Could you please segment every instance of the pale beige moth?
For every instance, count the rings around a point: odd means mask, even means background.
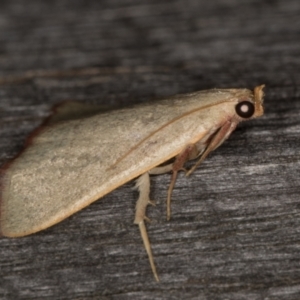
[[[214,150],[226,140],[240,121],[251,119],[263,115],[263,85],[255,87],[254,92],[247,89],[213,89],[177,95],[156,101],[116,110],[103,112],[98,112],[90,108],[84,109],[79,105],[80,113],[67,114],[65,105],[52,118],[30,136],[23,151],[13,160],[2,167],[0,210],[0,228],[2,236],[13,237],[20,237],[40,231],[59,222],[90,204],[125,183],[136,178],[136,187],[139,192],[134,223],[138,224],[154,276],[158,278],[144,221],[147,220],[145,210],[150,201],[150,175],[172,172],[172,177],[167,196],[167,219],[170,219],[170,211],[171,195],[178,171],[184,170],[189,176],[209,153]],[[193,167],[188,170],[184,169],[185,161],[198,158]],[[170,163],[166,164],[170,159],[174,160]]]

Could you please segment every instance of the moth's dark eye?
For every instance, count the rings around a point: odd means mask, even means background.
[[[243,118],[249,118],[253,116],[255,109],[254,104],[248,101],[243,101],[239,103],[238,103],[235,108],[238,115]]]

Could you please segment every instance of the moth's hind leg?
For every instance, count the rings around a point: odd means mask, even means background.
[[[146,228],[144,221],[149,219],[146,216],[146,208],[148,204],[153,204],[149,197],[150,191],[150,179],[148,171],[142,175],[137,179],[135,187],[139,190],[139,196],[138,200],[136,204],[136,210],[134,223],[139,225],[141,236],[148,256],[152,271],[156,280],[159,281],[159,277],[158,277],[152,253],[151,247],[148,236]]]
[[[150,201],[150,178],[149,174],[160,174],[172,171],[173,163],[165,166],[157,167],[141,175],[136,181],[135,187],[139,192],[139,196],[138,200],[136,204],[136,210],[134,223],[138,225],[140,230],[141,235],[145,248],[147,252],[152,271],[156,280],[159,281],[159,277],[158,277],[153,257],[149,239],[144,221],[149,220],[146,215],[146,209],[148,204],[154,205],[154,201]]]
[[[171,210],[170,208],[172,191],[175,183],[178,171],[182,169],[185,162],[198,154],[198,151],[195,145],[188,145],[176,158],[174,163],[169,164],[164,166],[157,167],[141,175],[136,181],[135,187],[139,192],[139,196],[138,200],[136,204],[136,210],[134,223],[139,225],[141,236],[143,240],[144,245],[148,255],[149,261],[155,278],[158,282],[159,280],[154,262],[152,251],[146,228],[144,221],[149,220],[146,215],[146,209],[148,204],[154,205],[154,202],[150,200],[150,178],[149,174],[156,175],[165,173],[173,171],[172,177],[168,192],[167,203],[167,219],[170,219]]]

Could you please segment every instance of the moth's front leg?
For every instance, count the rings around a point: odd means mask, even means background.
[[[202,151],[201,149],[202,145],[201,140],[200,143],[196,145],[198,149],[198,153],[202,153],[199,159],[194,165],[191,169],[186,172],[186,176],[189,176],[202,162],[207,156],[208,154],[220,146],[229,136],[234,130],[237,126],[237,122],[233,120],[229,120],[225,122],[211,138],[211,139],[207,144],[205,150],[202,147]],[[204,151],[202,152],[203,149]]]

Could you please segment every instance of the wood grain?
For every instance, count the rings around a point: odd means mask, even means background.
[[[165,200],[170,176],[152,176],[152,197],[158,205],[147,210],[152,221],[148,229],[161,282],[157,284],[153,278],[137,227],[133,223],[137,193],[132,190],[133,183],[129,183],[66,220],[40,233],[19,239],[0,238],[0,299],[262,299],[300,299],[300,138],[300,94],[299,55],[300,5],[298,0],[276,1],[212,1],[172,0],[165,2],[155,0],[75,1],[10,0],[0,2],[0,163],[4,163],[18,153],[26,137],[50,112],[52,105],[68,99],[101,104],[107,107],[123,107],[133,103],[140,103],[158,97],[216,87],[225,88],[252,87],[266,83],[265,114],[262,118],[241,124],[226,143],[214,152],[189,179],[180,173],[173,196],[171,222],[165,221]]]

